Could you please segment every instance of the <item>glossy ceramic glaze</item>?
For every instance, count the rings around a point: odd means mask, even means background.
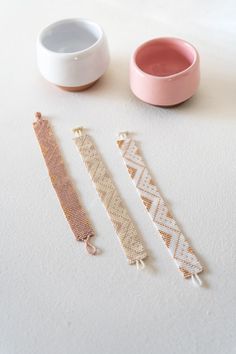
[[[38,36],[37,45],[37,59],[39,69],[43,77],[52,83],[70,91],[82,90],[88,88],[104,74],[109,64],[109,52],[106,37],[101,27],[97,24],[91,21],[83,19],[66,19],[52,24],[43,29]]]
[[[165,106],[172,106],[180,103],[190,98],[196,91],[199,85],[200,76],[199,61],[199,56],[197,50],[189,43],[183,40],[175,38],[158,38],[146,42],[137,48],[132,57],[130,63],[130,85],[131,89],[136,96],[143,101],[154,105]]]

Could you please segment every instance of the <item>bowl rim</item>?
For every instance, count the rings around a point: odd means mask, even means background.
[[[97,23],[89,19],[85,18],[68,18],[60,20],[51,23],[42,28],[39,33],[37,39],[37,45],[47,52],[56,56],[64,57],[77,56],[81,56],[85,54],[88,54],[93,51],[95,47],[99,46],[102,42],[104,37],[104,32],[102,27]],[[49,29],[53,27],[56,25],[63,23],[68,23],[71,22],[77,22],[84,23],[95,26],[97,28],[100,33],[99,32],[99,37],[92,45],[85,49],[71,52],[58,52],[50,49],[45,46],[42,42],[42,38],[46,31],[51,30]]]
[[[145,76],[152,78],[152,79],[163,80],[169,79],[176,78],[190,71],[195,67],[196,63],[199,63],[199,54],[195,46],[193,45],[189,42],[183,39],[176,37],[156,37],[144,42],[137,47],[133,53],[131,57],[131,64],[133,64],[138,71],[140,73]],[[189,66],[185,69],[179,72],[169,75],[163,76],[153,75],[146,72],[141,69],[137,64],[136,59],[138,52],[145,46],[153,42],[162,41],[162,40],[173,41],[177,41],[185,44],[191,48],[194,54],[194,58],[193,61],[190,66]]]

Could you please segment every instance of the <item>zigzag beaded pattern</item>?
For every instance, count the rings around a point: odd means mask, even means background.
[[[131,177],[138,191],[143,203],[147,210],[153,222],[157,228],[165,244],[176,263],[179,269],[183,274],[185,278],[191,277],[192,275],[200,273],[203,269],[203,268],[196,257],[192,249],[181,232],[176,222],[171,215],[155,184],[152,180],[149,172],[143,160],[134,140],[127,138],[117,141],[118,146],[121,150],[122,156]]]
[[[91,226],[86,213],[81,205],[77,194],[67,173],[61,154],[60,150],[48,121],[40,118],[39,120],[33,123],[33,126],[43,155],[47,166],[50,178],[68,222],[77,240],[85,240],[89,237],[94,235],[94,232]]]
[[[124,207],[123,203],[111,178],[90,136],[84,134],[74,139],[82,158],[85,164],[99,196],[107,212],[119,238],[121,245],[128,260],[129,264],[133,264],[139,260],[143,260],[147,255],[139,236],[126,208]]]

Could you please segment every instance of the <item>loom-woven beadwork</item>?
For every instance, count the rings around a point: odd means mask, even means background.
[[[96,250],[94,246],[89,243],[89,238],[95,234],[86,213],[80,202],[77,194],[67,172],[62,158],[60,150],[48,120],[41,118],[41,114],[37,112],[36,116],[37,120],[33,124],[34,129],[44,157],[48,170],[52,184],[56,192],[65,215],[72,230],[77,240],[85,242],[88,252],[94,255]]]
[[[202,272],[203,268],[179,228],[176,222],[169,211],[166,204],[160,194],[157,187],[153,181],[134,140],[129,138],[126,134],[117,141],[117,144],[122,154],[124,162],[140,196],[145,207],[158,230],[165,244],[176,263],[179,269],[183,274],[185,278],[187,278]]]
[[[108,171],[90,136],[83,133],[74,139],[79,151],[97,191],[100,198],[104,205],[119,238],[121,245],[128,260],[129,264],[134,264],[146,258],[147,254],[134,225],[127,211]]]

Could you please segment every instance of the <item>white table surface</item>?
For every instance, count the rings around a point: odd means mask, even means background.
[[[60,0],[54,1],[6,0],[1,2],[0,23],[1,50],[0,55],[0,120],[1,187],[0,248],[0,354],[212,354],[236,354],[236,284],[235,280],[236,252],[236,143],[236,64],[236,1],[107,0],[93,1]],[[44,81],[38,72],[35,59],[35,42],[38,31],[48,23],[67,17],[88,17],[102,24],[108,36],[112,60],[107,74],[91,89],[82,93],[66,93]],[[202,81],[197,95],[185,104],[171,109],[156,108],[140,102],[131,93],[128,86],[128,63],[130,55],[139,43],[156,36],[179,36],[195,44],[201,55]],[[119,130],[127,130],[134,133],[161,191],[168,201],[173,212],[205,267],[202,279],[207,286],[195,289],[177,270],[139,200],[124,167],[115,143]],[[113,229],[90,181],[73,142],[71,129],[79,125],[87,127],[94,138],[138,226],[150,254],[145,270],[140,272],[127,264]],[[70,170],[84,204],[92,219],[97,235],[94,241],[102,251],[101,256],[91,257],[85,253],[83,244],[76,243],[62,212],[48,176],[32,127],[34,111],[40,111],[51,120]]]

